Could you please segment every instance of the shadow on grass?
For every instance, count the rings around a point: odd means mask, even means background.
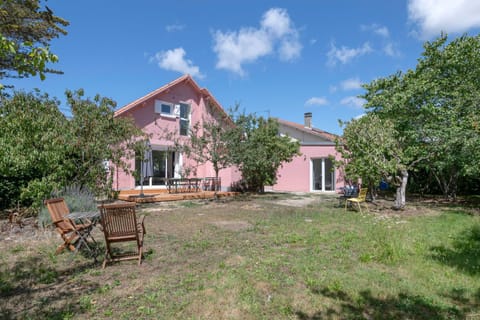
[[[457,268],[457,269],[470,275],[476,275],[480,274],[480,225],[476,225],[469,228],[458,234],[458,236],[454,239],[451,247],[439,246],[431,247],[431,257],[435,260],[449,266]]]
[[[402,293],[397,296],[381,297],[376,297],[368,290],[361,291],[359,298],[353,298],[346,293],[340,290],[332,290],[327,288],[323,288],[319,290],[314,290],[315,293],[337,301],[338,307],[333,308],[329,308],[325,311],[319,311],[311,315],[301,311],[294,312],[299,320],[340,319],[438,319],[464,319],[469,309],[461,310],[457,308],[435,305],[424,297],[411,295]]]
[[[100,286],[96,283],[81,283],[74,280],[76,276],[99,265],[95,262],[80,265],[72,262],[67,269],[57,270],[52,262],[44,257],[36,255],[19,258],[11,268],[0,263],[0,319],[65,319],[77,314],[84,313],[89,306],[88,303],[79,303],[80,296],[93,292]]]

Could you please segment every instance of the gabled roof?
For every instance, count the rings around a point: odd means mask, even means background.
[[[316,128],[309,128],[304,126],[304,125],[284,120],[281,119],[277,119],[279,123],[279,124],[283,124],[283,125],[300,131],[306,133],[322,138],[328,141],[335,142],[335,139],[339,138],[339,136]]]
[[[201,88],[193,79],[188,73],[182,76],[165,85],[126,105],[117,110],[114,115],[115,117],[120,115],[131,110],[157,95],[167,91],[173,87],[182,83],[186,83],[192,86],[192,88],[196,91],[207,100],[211,102],[214,107],[218,109],[222,115],[228,118],[228,116],[225,111],[222,107],[210,92],[205,88]]]

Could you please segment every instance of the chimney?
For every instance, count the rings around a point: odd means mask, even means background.
[[[312,113],[310,112],[306,112],[308,113],[304,113],[304,125],[306,128],[310,128],[312,127],[311,123],[312,117]]]

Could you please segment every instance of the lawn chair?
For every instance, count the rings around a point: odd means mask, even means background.
[[[100,206],[101,216],[101,221],[106,243],[105,257],[102,268],[106,267],[107,262],[138,259],[138,265],[140,265],[143,254],[143,243],[145,231],[144,222],[144,216],[142,216],[137,220],[135,210],[136,203],[124,203],[120,204],[109,204]],[[112,247],[112,243],[127,242],[129,241],[135,241],[137,247],[135,252],[117,252]]]
[[[361,213],[362,213],[361,204],[362,203],[364,203],[367,211],[368,213],[368,207],[366,203],[366,196],[368,192],[368,189],[366,188],[361,188],[359,193],[358,197],[352,198],[347,198],[345,202],[345,212],[347,209],[347,207],[350,201],[352,203],[357,203],[358,206]]]
[[[77,224],[72,220],[65,217],[66,215],[70,213],[68,206],[63,198],[54,198],[43,201],[50,214],[52,222],[54,225],[56,230],[61,236],[64,241],[65,242],[56,249],[56,254],[58,254],[66,248],[72,251],[78,250],[82,244],[84,245],[91,251],[87,243],[87,239],[90,235],[93,225],[90,221],[86,221],[86,223],[81,224]]]

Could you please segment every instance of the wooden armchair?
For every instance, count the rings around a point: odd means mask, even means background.
[[[65,217],[70,212],[64,198],[54,198],[43,201],[49,211],[52,222],[56,230],[61,236],[64,241],[64,243],[57,248],[56,253],[57,255],[66,248],[74,252],[79,246],[75,247],[74,244],[77,241],[86,241],[85,236],[89,234],[93,226],[90,220],[83,224],[77,224],[73,221]]]
[[[144,216],[142,216],[137,220],[135,209],[136,203],[123,203],[121,204],[107,204],[100,206],[101,216],[101,221],[106,243],[105,257],[102,268],[105,268],[107,262],[138,259],[138,265],[140,265],[143,254],[143,243],[145,231],[144,220]],[[117,253],[112,246],[113,243],[124,242],[128,242],[129,241],[135,241],[137,247],[135,252],[124,252]]]
[[[345,212],[347,209],[347,207],[350,201],[352,203],[357,203],[360,212],[362,212],[361,205],[359,204],[364,203],[365,207],[368,213],[368,207],[366,203],[366,196],[368,192],[368,189],[366,188],[361,188],[359,193],[358,196],[359,197],[351,198],[347,198],[345,204]]]

